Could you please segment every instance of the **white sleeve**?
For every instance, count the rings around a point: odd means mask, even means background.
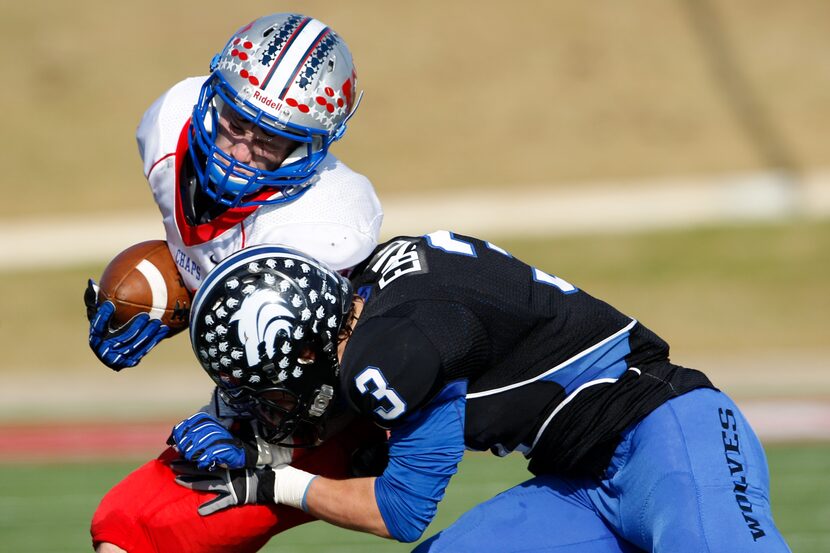
[[[294,223],[293,225],[273,228],[268,235],[268,243],[282,244],[307,253],[337,271],[351,269],[366,258],[373,250],[377,244],[377,238],[369,234],[362,233],[354,228],[346,225],[334,223]]]
[[[144,114],[136,130],[136,138],[140,155],[143,163],[144,175],[148,176],[154,164],[165,155],[175,152],[179,137],[183,127],[190,117],[202,86],[207,77],[206,76],[188,78],[176,84],[154,101]]]
[[[257,231],[251,237],[251,244],[275,243],[298,249],[323,262],[335,270],[344,270],[352,268],[369,256],[378,243],[383,214],[380,202],[368,178],[351,170],[338,160],[330,155],[320,168],[314,184],[304,195],[294,202],[270,209],[261,209],[257,217]]]

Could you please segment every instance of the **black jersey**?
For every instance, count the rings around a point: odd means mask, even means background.
[[[343,355],[341,383],[352,406],[390,428],[424,405],[449,383],[460,379],[467,382],[464,438],[467,449],[490,450],[499,455],[519,450],[530,459],[529,469],[534,473],[593,474],[605,467],[622,431],[668,399],[698,387],[712,387],[703,373],[670,364],[668,344],[641,324],[561,278],[528,265],[488,242],[439,230],[423,237],[397,237],[379,246],[351,277],[357,292],[368,300]]]

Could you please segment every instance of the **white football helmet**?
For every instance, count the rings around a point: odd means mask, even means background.
[[[211,74],[203,86],[194,110],[189,137],[190,150],[200,186],[214,201],[231,207],[279,203],[295,199],[307,189],[318,165],[327,154],[329,146],[344,134],[347,122],[357,105],[355,67],[348,47],[334,31],[318,20],[298,14],[282,13],[262,17],[239,29],[211,62]],[[298,143],[299,147],[275,170],[263,170],[241,162],[219,149],[215,144],[221,110],[226,106],[267,133],[286,137]]]

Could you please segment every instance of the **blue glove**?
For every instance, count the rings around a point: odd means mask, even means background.
[[[117,372],[124,368],[135,366],[152,348],[168,335],[170,328],[156,319],[150,319],[149,314],[143,313],[135,316],[126,324],[115,330],[110,330],[110,320],[115,310],[114,303],[107,301],[97,307],[97,284],[90,278],[84,297],[88,317],[90,322],[89,335],[89,345],[100,361]]]
[[[207,413],[199,412],[184,420],[173,428],[171,439],[172,443],[184,458],[196,464],[199,469],[212,471],[221,466],[228,469],[251,468],[255,467],[258,457],[257,449],[252,445],[243,442]]]

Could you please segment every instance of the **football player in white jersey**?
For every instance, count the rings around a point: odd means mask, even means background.
[[[355,68],[349,51],[342,39],[320,21],[297,14],[277,14],[261,18],[239,29],[211,63],[211,75],[185,79],[163,94],[144,114],[136,134],[145,173],[162,217],[170,250],[189,289],[195,291],[209,270],[218,262],[243,247],[278,242],[308,251],[338,270],[348,269],[364,259],[376,246],[383,215],[370,181],[329,153],[329,146],[344,134],[347,122],[357,105]],[[141,316],[126,328],[111,333],[107,328],[112,309],[94,310],[95,285],[91,282],[86,297],[93,302],[90,344],[101,361],[115,370],[133,366],[168,332],[164,327]]]
[[[229,255],[250,245],[277,243],[303,249],[344,273],[369,255],[377,244],[383,212],[369,179],[353,171],[328,151],[331,144],[342,137],[359,101],[354,63],[347,45],[331,28],[311,17],[289,13],[264,16],[238,29],[211,62],[209,76],[188,78],[173,86],[149,107],[138,126],[137,139],[145,174],[162,217],[169,249],[189,290],[196,291],[212,267]],[[155,532],[145,524],[136,493],[149,490],[157,496],[168,483],[172,494],[181,496],[168,469],[157,459],[153,469],[129,477],[106,496],[93,521],[93,542],[104,550],[112,543],[130,551],[144,551],[140,537]],[[108,327],[114,309],[108,301],[97,307],[97,285],[90,279],[85,297],[90,324],[89,343],[99,360],[116,371],[136,365],[170,330],[144,313],[115,331]],[[151,540],[158,545],[159,536],[173,528],[181,528],[168,550],[204,551],[207,546],[243,551],[261,542],[244,542],[251,534],[262,540],[262,528],[250,531],[237,521],[217,526],[217,534],[227,533],[227,526],[234,525],[242,540],[223,544],[203,528],[195,530],[174,516],[160,518],[153,508],[153,520],[160,524]],[[278,511],[265,514],[266,536],[303,521],[280,520]],[[221,418],[223,407],[217,399],[211,410]]]

